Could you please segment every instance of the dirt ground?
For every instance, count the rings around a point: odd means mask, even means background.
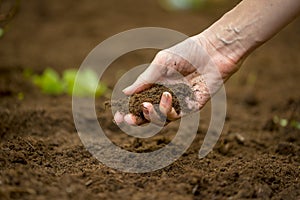
[[[128,29],[147,26],[156,26],[170,28],[192,36],[208,26],[234,5],[235,2],[213,6],[196,12],[166,12],[153,0],[136,1],[128,0],[95,1],[89,0],[82,1],[31,0],[22,2],[19,13],[10,24],[8,31],[0,41],[0,199],[300,199],[300,131],[290,127],[280,127],[272,122],[274,116],[300,121],[300,94],[299,90],[300,62],[300,22],[299,18],[287,27],[270,41],[251,55],[244,64],[241,70],[226,83],[228,109],[225,126],[220,139],[212,152],[206,158],[198,159],[198,152],[209,123],[209,105],[202,111],[200,125],[195,141],[182,157],[166,168],[149,173],[137,174],[119,172],[102,164],[89,153],[82,144],[76,131],[72,116],[71,99],[68,95],[54,96],[44,95],[23,76],[23,70],[29,68],[40,74],[46,67],[51,67],[60,72],[68,68],[78,68],[85,57],[96,45],[108,37]],[[133,151],[142,152],[159,148],[170,142],[176,132],[176,123],[169,125],[164,133],[147,140],[140,140],[127,137],[113,124],[110,112],[104,111],[102,105],[106,98],[97,99],[97,108],[100,120],[108,137],[121,146]],[[152,50],[140,50],[123,56],[113,63],[102,80],[112,88],[122,73],[134,66],[151,61],[156,51]],[[25,95],[23,101],[18,98],[20,91]]]

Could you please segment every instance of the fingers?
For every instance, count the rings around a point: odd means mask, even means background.
[[[114,116],[114,121],[117,125],[121,124],[124,120],[124,116],[118,111],[117,111]]]
[[[178,115],[174,108],[172,106],[172,95],[168,92],[164,92],[162,95],[161,100],[159,105],[159,109],[161,113],[160,115],[157,111],[156,111],[154,107],[151,103],[145,102],[143,104],[143,113],[145,118],[153,123],[158,125],[162,125],[165,124],[167,118],[168,121],[173,121],[181,117],[182,116]]]
[[[132,114],[126,114],[124,117],[124,121],[129,125],[135,126],[140,125],[144,123],[144,120]]]
[[[114,116],[114,122],[118,125],[120,125],[122,123],[127,123],[128,125],[137,126],[135,125],[140,125],[146,122],[142,119],[138,117],[133,115],[134,114],[122,114],[118,111],[117,111]]]
[[[154,107],[151,103],[145,102],[143,104],[143,112],[144,116],[148,121],[153,123],[157,125],[164,125],[166,120],[166,118],[162,116],[159,115],[156,111]]]
[[[172,106],[172,95],[168,92],[164,92],[162,95],[161,100],[159,106],[159,108],[162,114],[167,117],[168,120],[173,121],[179,118],[181,118],[180,117]]]
[[[160,111],[161,111],[164,116],[167,116],[170,111],[171,113],[172,107],[172,97],[170,93],[168,92],[164,92],[162,95],[161,100],[159,106]]]
[[[172,95],[168,92],[164,92],[161,98],[160,104],[159,104],[158,108],[161,113],[159,113],[155,110],[154,105],[148,102],[145,102],[142,104],[143,108],[143,114],[145,118],[147,121],[136,116],[132,114],[127,114],[125,115],[118,112],[115,113],[114,118],[115,123],[118,125],[124,122],[130,125],[134,126],[143,124],[147,122],[151,122],[157,125],[165,125],[167,120],[168,121],[173,121],[178,119],[181,117],[175,110],[172,106]]]

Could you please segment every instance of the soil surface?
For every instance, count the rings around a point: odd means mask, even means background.
[[[221,1],[214,1],[215,5],[199,11],[187,12],[168,12],[160,8],[157,2],[152,0],[138,1],[123,0],[99,1],[88,0],[72,1],[44,0],[21,1],[19,13],[9,25],[6,34],[0,40],[0,170],[0,199],[231,199],[300,199],[300,131],[289,125],[282,127],[274,122],[274,117],[284,118],[290,121],[300,121],[300,94],[299,90],[300,62],[300,22],[298,18],[270,41],[251,55],[240,70],[226,83],[227,99],[227,115],[225,125],[220,139],[212,152],[202,159],[198,159],[198,153],[210,122],[210,103],[201,112],[201,119],[196,138],[187,151],[177,160],[167,167],[153,172],[138,174],[120,172],[104,165],[91,155],[82,144],[74,125],[72,111],[72,99],[68,95],[48,96],[43,94],[23,76],[23,71],[29,67],[36,73],[40,73],[47,67],[51,67],[60,72],[69,68],[78,68],[85,57],[96,45],[110,36],[129,29],[145,26],[157,26],[169,28],[191,35],[196,34],[208,26],[233,6],[236,1],[230,1],[230,5]],[[163,147],[173,139],[178,129],[179,122],[173,122],[163,129],[161,133],[146,139],[140,139],[124,134],[112,121],[112,114],[102,106],[110,96],[96,99],[96,108],[99,121],[108,138],[121,147],[134,152],[147,152]],[[157,51],[149,49],[131,52],[118,58],[106,71],[101,81],[107,83],[110,89],[126,71],[135,66],[151,61]]]

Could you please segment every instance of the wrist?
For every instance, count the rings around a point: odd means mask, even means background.
[[[204,37],[210,45],[213,51],[216,51],[212,54],[220,54],[229,59],[233,63],[237,64],[244,60],[251,52],[265,41],[260,32],[261,31],[259,27],[257,27],[257,22],[261,20],[261,15],[260,15],[254,11],[251,13],[246,15],[240,11],[239,6],[227,13],[220,19],[204,31],[197,36]]]
[[[223,79],[223,80],[227,80],[232,74],[236,72],[247,54],[247,50],[240,42],[236,41],[232,41],[229,39],[233,39],[233,36],[227,35],[226,39],[214,31],[213,33],[209,28],[201,33],[193,37],[207,52],[209,56],[212,61],[218,68]]]
[[[256,42],[249,37],[243,36],[240,33],[240,29],[229,26],[227,27],[216,27],[212,26],[207,29],[198,35],[200,39],[202,36],[206,42],[208,51],[214,56],[219,56],[224,57],[224,59],[231,63],[235,65],[239,65],[247,56],[254,48]]]

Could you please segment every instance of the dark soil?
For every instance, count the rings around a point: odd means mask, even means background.
[[[240,71],[226,83],[227,101],[227,116],[223,132],[214,150],[202,159],[198,159],[198,152],[205,136],[210,120],[210,103],[201,112],[200,125],[194,142],[182,157],[166,168],[149,173],[139,174],[123,173],[107,167],[94,158],[86,149],[81,142],[74,125],[72,113],[72,99],[68,96],[45,96],[23,76],[23,69],[32,68],[35,73],[40,73],[47,67],[52,67],[61,73],[66,68],[79,67],[86,55],[100,42],[112,35],[128,29],[144,26],[160,26],[170,28],[191,35],[195,34],[211,24],[237,1],[230,1],[196,12],[166,12],[159,7],[156,1],[150,0],[138,1],[122,0],[101,1],[87,0],[74,1],[44,0],[22,1],[19,14],[10,24],[4,37],[0,41],[0,199],[173,199],[287,199],[292,200],[300,199],[300,131],[290,126],[282,127],[272,121],[275,116],[291,120],[300,121],[300,95],[299,91],[300,63],[300,19],[295,21],[273,39],[250,56],[246,61]],[[108,138],[121,147],[134,152],[147,152],[162,147],[170,142],[178,130],[178,122],[172,122],[158,134],[148,139],[140,139],[128,136],[119,129],[112,121],[112,114],[101,105],[109,98],[102,97],[97,99],[96,109],[99,121]],[[102,81],[112,89],[119,78],[128,70],[137,65],[150,62],[157,51],[151,50],[140,50],[126,54],[115,61],[105,73]]]
[[[181,83],[179,84],[169,85],[163,86],[165,85],[155,84],[150,87],[150,88],[143,91],[139,93],[134,94],[127,98],[113,101],[112,102],[108,101],[104,103],[110,106],[115,106],[115,110],[117,110],[123,113],[127,114],[128,111],[136,116],[141,117],[139,118],[145,119],[143,115],[143,109],[142,102],[148,102],[153,104],[155,109],[157,113],[161,114],[158,108],[160,101],[163,92],[169,92],[172,96],[172,105],[177,113],[180,114],[181,110],[186,113],[188,113],[192,111],[188,106],[186,102],[186,97],[188,97],[192,100],[194,99],[193,94],[189,86],[185,84]]]

